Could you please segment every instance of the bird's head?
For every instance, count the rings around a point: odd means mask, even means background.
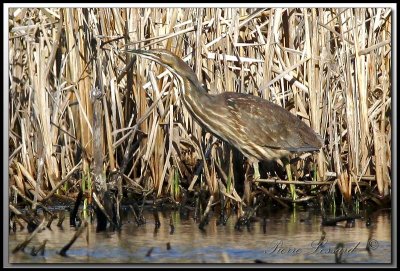
[[[134,49],[128,51],[132,53],[154,61],[160,64],[166,65],[170,67],[175,69],[179,65],[182,60],[170,51],[163,49],[140,50],[139,50]]]
[[[169,51],[164,49],[160,49],[140,50],[133,49],[128,51],[129,52],[140,56],[156,62],[160,64],[170,70],[174,74],[179,76],[185,79],[188,79],[193,82],[197,81],[197,77],[191,68],[180,58],[176,55]]]

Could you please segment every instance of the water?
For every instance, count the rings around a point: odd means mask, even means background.
[[[89,224],[86,231],[82,234],[67,252],[68,257],[63,257],[58,254],[60,250],[72,237],[76,230],[69,226],[69,217],[66,216],[62,229],[56,226],[57,221],[53,221],[52,230],[46,229],[36,235],[25,251],[13,254],[9,253],[9,263],[229,263],[254,263],[255,259],[270,263],[335,263],[335,257],[334,251],[338,243],[343,243],[342,260],[347,263],[390,263],[392,259],[391,230],[391,218],[389,212],[376,212],[371,218],[372,225],[367,228],[363,220],[357,219],[353,228],[345,228],[344,223],[334,227],[321,227],[321,219],[319,215],[303,211],[289,212],[285,211],[269,215],[266,220],[265,234],[262,219],[252,223],[250,229],[244,228],[240,231],[235,229],[236,217],[231,217],[225,226],[221,225],[217,226],[217,216],[212,217],[204,232],[198,229],[198,225],[191,217],[184,219],[176,212],[159,212],[161,226],[156,232],[153,214],[149,212],[145,213],[146,224],[137,226],[131,216],[126,219],[120,232],[110,232],[96,233],[96,223]],[[9,234],[9,252],[29,235],[26,230]],[[44,255],[31,256],[30,252],[33,246],[37,248],[44,239],[48,240]],[[326,233],[322,246],[318,246],[318,242],[323,234],[322,230]],[[171,233],[170,222],[171,216],[175,230]],[[365,249],[369,241],[370,253]],[[146,256],[152,247],[151,256]],[[167,250],[167,243],[172,247]]]

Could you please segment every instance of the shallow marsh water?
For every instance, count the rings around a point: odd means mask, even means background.
[[[378,211],[371,218],[372,225],[368,228],[364,220],[357,219],[353,228],[345,228],[344,222],[334,227],[321,227],[321,216],[309,211],[300,211],[290,212],[284,211],[267,215],[265,227],[262,218],[252,223],[250,228],[243,227],[240,231],[235,229],[235,225],[237,218],[232,216],[225,225],[217,225],[217,215],[211,217],[209,224],[205,226],[205,231],[199,230],[198,225],[191,216],[184,218],[177,212],[159,212],[161,227],[155,232],[155,221],[152,212],[144,212],[147,223],[138,227],[132,217],[125,218],[124,223],[120,232],[108,232],[96,233],[96,223],[89,223],[87,231],[82,234],[67,252],[67,257],[59,256],[58,252],[72,237],[76,230],[69,226],[69,215],[66,216],[62,229],[56,226],[57,220],[53,221],[52,230],[46,229],[36,235],[25,251],[11,254],[12,249],[29,235],[26,229],[9,234],[9,263],[225,263],[254,263],[255,259],[270,263],[335,263],[335,249],[338,243],[343,243],[342,261],[349,263],[390,263],[392,259],[391,228],[391,216],[389,211]],[[31,256],[30,252],[33,246],[37,247],[44,239],[48,240],[44,255]],[[317,246],[324,232],[325,238],[322,245]],[[170,221],[171,216],[174,228],[171,233]],[[370,253],[365,249],[368,242],[370,249]],[[152,247],[151,256],[146,256]],[[167,250],[167,242],[172,247]]]

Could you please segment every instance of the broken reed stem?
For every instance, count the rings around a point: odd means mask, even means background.
[[[46,227],[50,229],[51,227],[51,225],[53,221],[56,217],[55,216],[51,216],[51,214],[48,222],[46,226]]]
[[[175,228],[173,222],[172,215],[171,213],[170,220],[170,225],[169,223],[170,227],[170,234],[171,236],[174,232]]]
[[[79,169],[80,169],[81,163],[82,165],[82,160],[80,160],[78,164],[72,169],[71,170],[64,179],[63,179],[53,188],[51,192],[50,191],[47,195],[41,202],[42,203],[46,202],[62,185],[69,180],[70,180],[71,176]]]
[[[62,224],[65,218],[65,212],[63,211],[64,212],[60,212],[59,215],[58,219],[59,219],[57,223],[58,228],[59,227],[62,227]]]
[[[37,249],[33,248],[32,249],[31,255],[34,256],[36,256],[39,252],[43,257],[44,253],[46,244],[48,240],[46,238],[40,245]]]
[[[122,220],[120,212],[121,208],[121,204],[123,197],[122,179],[122,175],[120,174],[118,174],[117,179],[117,187],[118,191],[116,199],[115,198],[116,204],[116,219],[117,227],[119,230],[122,224]]]
[[[254,182],[256,182],[274,184],[289,184],[302,185],[331,185],[335,183],[333,182],[329,182],[325,181],[325,182],[316,181],[318,182],[310,181],[293,181],[295,180],[290,181],[282,180],[275,178],[270,178],[268,179],[259,179]]]
[[[100,210],[105,216],[110,223],[111,224],[117,228],[118,228],[113,221],[107,212],[102,204],[99,200],[95,192],[93,192],[93,198],[96,204]]]
[[[281,205],[286,208],[289,208],[289,206],[276,196],[269,192],[268,189],[267,189],[263,187],[258,187],[261,191],[268,195],[268,196],[276,201]]]
[[[17,215],[16,215],[13,220],[13,230],[15,233],[16,229],[16,225],[17,223],[20,227],[20,231],[21,231],[25,228],[20,220],[19,220]]]
[[[85,221],[84,222],[75,233],[71,240],[60,250],[59,254],[64,257],[67,256],[66,253],[68,250],[82,233],[88,225],[88,223],[89,222]]]
[[[93,104],[93,146],[94,150],[93,163],[94,185],[94,190],[100,196],[100,201],[104,201],[104,194],[107,189],[106,181],[105,177],[103,173],[103,144],[102,121],[103,117],[102,116],[102,103],[101,98],[104,92],[101,87],[101,79],[99,78],[98,87],[94,87],[91,91],[91,96]],[[101,70],[98,70],[98,75],[96,76],[101,77]]]
[[[159,227],[160,229],[161,224],[159,216],[159,214],[156,208],[153,208],[153,212],[152,210],[154,220],[155,222],[155,232]]]
[[[333,181],[288,181],[275,178],[270,178],[268,179],[259,179],[255,182],[267,183],[272,184],[286,184],[305,185],[315,185],[317,186],[322,185],[320,186],[327,185],[333,185],[337,184]],[[352,183],[352,186],[357,186],[355,185],[362,186],[370,186],[368,183],[359,181],[358,183]],[[375,180],[376,179],[366,176],[368,177],[362,178],[371,181]]]
[[[22,213],[15,207],[13,205],[9,204],[9,210],[12,212],[18,217],[23,218],[21,219],[25,221],[25,222],[29,224],[30,223],[35,223],[31,220],[33,219],[30,219]]]
[[[208,215],[210,211],[214,200],[214,196],[212,195],[211,195],[208,202],[207,206],[203,215],[199,224],[199,229],[204,230],[204,226],[208,223]]]
[[[42,221],[39,225],[32,233],[29,237],[28,237],[21,243],[16,246],[12,251],[12,253],[15,253],[19,251],[24,249],[31,241],[36,234],[42,229],[44,228],[45,221],[46,221],[44,217]]]
[[[35,210],[37,205],[39,190],[41,187],[44,171],[45,157],[45,153],[43,145],[43,138],[40,132],[39,131],[38,142],[38,152],[39,156],[38,161],[38,169],[37,171],[38,173],[35,188],[34,198],[33,200],[32,209]]]
[[[80,170],[80,165],[82,164],[82,160],[80,160],[78,164],[76,164],[74,168],[69,172],[68,172],[67,176],[58,183],[47,195],[44,199],[42,199],[41,203],[43,203],[45,202],[54,195],[61,186],[66,182],[71,179],[72,174],[74,174],[79,168]]]

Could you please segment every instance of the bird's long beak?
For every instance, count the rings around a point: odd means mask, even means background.
[[[158,57],[156,53],[149,50],[131,49],[130,49],[126,51],[128,52],[137,55],[141,56],[141,57],[149,59],[158,63],[162,64],[160,57],[159,56]]]

